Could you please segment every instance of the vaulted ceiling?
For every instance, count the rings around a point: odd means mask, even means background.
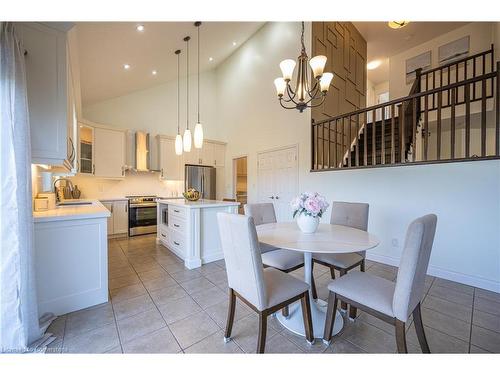
[[[177,75],[177,61],[174,53],[175,49],[182,49],[181,62],[181,73],[185,74],[186,43],[182,40],[187,35],[191,36],[190,47],[190,74],[196,74],[197,50],[197,31],[192,22],[84,22],[77,23],[77,27],[82,101],[84,105],[119,96],[135,91],[145,89],[175,79]],[[200,31],[200,68],[201,72],[214,68],[230,55],[262,26],[264,22],[203,22]],[[138,25],[144,25],[144,31],[137,31]],[[124,64],[130,64],[129,70],[124,69]],[[153,70],[157,71],[156,75],[151,74]]]

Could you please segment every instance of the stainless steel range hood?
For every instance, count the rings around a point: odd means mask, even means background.
[[[132,170],[139,172],[158,171],[157,164],[152,161],[155,161],[155,155],[157,150],[155,148],[149,133],[142,131],[136,131],[134,135],[130,134],[131,138],[129,144],[131,149],[129,154],[131,159],[129,163]]]

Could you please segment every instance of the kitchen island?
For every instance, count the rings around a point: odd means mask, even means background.
[[[107,222],[110,212],[97,200],[82,200],[65,200],[66,205],[60,205],[54,209],[37,212],[33,212],[34,232],[35,267],[38,307],[39,316],[50,312],[57,315],[61,315],[106,302],[108,301]]]
[[[213,200],[199,200],[195,202],[179,199],[159,199],[157,203],[157,241],[184,260],[185,266],[189,269],[198,268],[203,264],[223,259],[223,253],[220,241],[216,214],[220,212],[238,213],[239,203]]]

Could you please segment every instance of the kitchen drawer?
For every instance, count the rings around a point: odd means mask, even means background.
[[[166,244],[168,244],[169,232],[166,226],[161,225],[160,228],[159,239]]]
[[[186,219],[187,217],[187,209],[176,206],[173,206],[169,205],[168,210],[169,218],[171,218],[174,216],[176,216],[182,219]]]
[[[169,243],[173,248],[174,252],[179,252],[177,253],[185,254],[185,253],[186,244],[185,235],[174,230],[170,230],[170,239]]]
[[[173,230],[177,231],[183,234],[187,233],[186,232],[186,220],[183,219],[179,216],[174,215],[170,216],[169,224],[169,228]]]

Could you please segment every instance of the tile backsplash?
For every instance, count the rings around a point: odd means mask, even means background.
[[[80,174],[70,178],[74,185],[78,185],[79,190],[81,190],[81,198],[104,199],[123,197],[127,195],[155,195],[163,197],[176,197],[182,194],[184,187],[184,181],[165,181],[160,179],[158,173],[152,172],[133,172],[127,171],[124,179],[120,180],[96,178],[97,177]]]

